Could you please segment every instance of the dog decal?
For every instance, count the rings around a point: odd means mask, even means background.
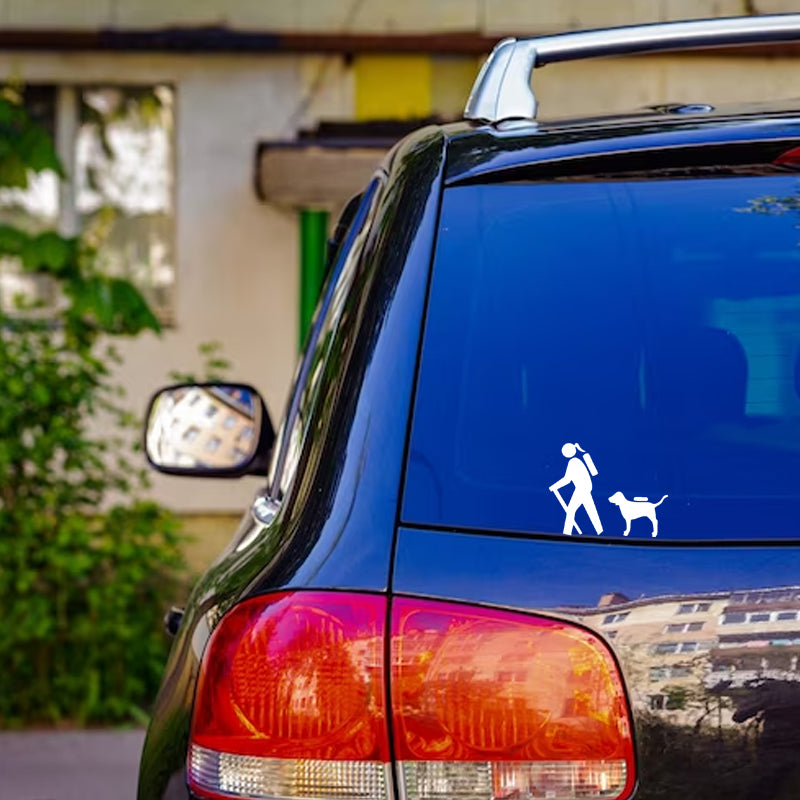
[[[657,502],[649,502],[647,498],[643,497],[636,497],[632,500],[628,500],[619,490],[609,497],[609,502],[618,506],[622,515],[626,522],[626,528],[622,535],[627,536],[630,532],[631,524],[632,520],[642,517],[647,517],[651,522],[653,527],[652,532],[652,537],[655,538],[658,533],[658,523],[656,513],[656,509],[669,495],[665,495]]]

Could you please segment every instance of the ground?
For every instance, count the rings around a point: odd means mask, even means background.
[[[97,731],[33,731],[0,733],[0,800],[85,800],[89,798],[102,798],[106,800],[133,800],[136,796],[138,764],[144,737],[144,730]]]

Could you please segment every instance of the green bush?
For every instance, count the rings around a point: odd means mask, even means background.
[[[121,393],[113,384],[110,373],[118,358],[111,344],[115,338],[158,329],[158,323],[136,288],[124,279],[108,277],[96,270],[96,242],[0,224],[0,257],[13,258],[24,272],[48,276],[60,298],[57,312],[44,314],[34,305],[0,313],[0,644],[0,726],[66,722],[80,724],[141,719],[157,688],[168,645],[160,620],[182,577],[181,539],[176,518],[158,505],[137,498],[146,476],[129,458],[132,416],[119,406]],[[0,96],[0,187],[26,187],[30,171],[62,171],[48,135],[30,121],[18,96],[6,89]],[[91,422],[102,413],[118,433],[102,437]]]

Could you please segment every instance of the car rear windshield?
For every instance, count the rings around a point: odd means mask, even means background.
[[[800,180],[788,175],[462,186],[444,192],[414,413],[402,513],[406,523],[468,529],[615,537],[649,541],[800,538]]]

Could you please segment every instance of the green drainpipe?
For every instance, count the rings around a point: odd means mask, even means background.
[[[300,257],[301,261],[299,323],[299,347],[303,347],[319,297],[325,273],[329,215],[327,211],[303,209],[300,212]]]

